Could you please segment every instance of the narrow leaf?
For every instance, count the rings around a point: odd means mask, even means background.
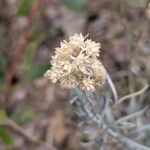
[[[80,12],[85,10],[86,8],[86,6],[87,0],[61,0],[62,4],[63,4],[69,9],[73,11]]]
[[[28,14],[31,9],[33,4],[35,0],[23,0],[23,1],[18,10],[17,13],[18,16],[24,16]]]
[[[0,127],[0,139],[4,144],[8,145],[12,145],[14,142],[13,138],[11,136],[6,130],[4,127]]]
[[[45,72],[49,69],[51,65],[48,63],[47,64],[39,65],[32,66],[27,75],[25,78],[26,81],[32,81],[44,75]]]

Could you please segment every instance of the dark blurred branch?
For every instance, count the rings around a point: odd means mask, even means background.
[[[52,150],[58,150],[54,147],[53,146],[53,145],[48,144],[45,142],[39,139],[28,134],[24,129],[19,126],[14,122],[11,120],[8,121],[4,124],[2,125],[9,130],[9,131],[19,135],[20,136],[25,140],[30,143],[35,145],[35,146],[39,144],[43,144],[47,149]]]
[[[36,143],[37,139],[36,141],[35,137],[33,137],[27,134],[29,133],[25,132],[25,130],[20,127],[14,122],[11,120],[10,120],[4,125],[9,131],[14,132],[19,135],[21,136],[27,141],[31,143]]]
[[[30,28],[34,22],[37,15],[37,13],[36,13],[40,6],[40,0],[36,0],[28,17],[29,22],[28,27],[27,29],[22,32],[21,37],[19,41],[19,43],[17,47],[13,51],[13,57],[11,63],[8,68],[6,72],[5,81],[5,90],[3,103],[5,108],[6,109],[8,105],[8,99],[12,89],[12,80],[16,73],[18,63],[22,60],[24,52],[24,50],[27,44],[28,40],[31,35]]]

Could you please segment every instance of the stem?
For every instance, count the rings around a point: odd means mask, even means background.
[[[112,91],[115,101],[116,103],[118,100],[118,96],[116,88],[113,82],[108,73],[107,74],[107,80],[110,87]]]
[[[97,125],[103,129],[107,129],[108,133],[115,138],[121,142],[125,144],[129,147],[134,148],[139,148],[141,150],[149,150],[150,148],[147,147],[136,142],[121,134],[117,132],[118,127],[113,120],[108,119],[107,117],[107,115],[110,115],[111,117],[110,111],[110,107],[107,109],[109,109],[109,113],[106,113],[106,120],[104,120],[99,113],[95,113],[92,103],[91,99],[89,99],[89,95],[86,94],[86,93],[79,91],[80,95],[78,98],[78,103],[80,103],[81,104],[77,106],[81,106],[82,111],[86,114],[88,118],[90,118],[93,122],[97,123]],[[123,120],[127,120],[133,117],[138,115],[140,112],[140,114],[144,112],[145,112],[146,108],[142,110],[133,114],[133,115],[122,118],[117,121],[117,122],[123,119]],[[79,113],[78,112],[78,116],[82,118]],[[112,126],[113,123],[116,126]],[[77,95],[78,97],[78,93],[76,93]],[[76,100],[73,101],[76,102]],[[81,94],[82,92],[82,96]],[[107,122],[107,118],[108,120]]]

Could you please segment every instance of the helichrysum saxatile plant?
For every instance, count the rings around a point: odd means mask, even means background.
[[[118,100],[117,93],[112,81],[99,59],[98,59],[100,51],[100,44],[88,39],[81,34],[75,34],[74,36],[70,37],[68,42],[64,41],[60,44],[60,47],[56,48],[55,54],[52,58],[51,62],[52,68],[45,73],[46,78],[54,83],[57,83],[63,87],[71,89],[70,91],[71,95],[71,103],[77,116],[83,120],[84,122],[83,126],[91,123],[97,126],[99,131],[102,131],[103,135],[100,136],[93,139],[91,136],[92,133],[88,134],[88,130],[85,126],[85,130],[82,131],[88,136],[89,141],[92,141],[93,146],[98,144],[98,149],[104,150],[105,145],[110,142],[112,142],[113,138],[127,145],[131,149],[145,150],[149,150],[150,148],[138,143],[133,140],[129,138],[130,133],[135,127],[135,122],[129,122],[128,120],[136,117],[147,110],[147,108],[124,117],[116,119],[113,112],[115,111],[117,105],[123,102],[126,98],[133,97],[131,96],[126,96]],[[109,91],[105,92],[105,97],[104,101],[96,95],[96,90],[97,86],[102,86],[105,82],[106,78],[112,91],[115,101],[114,107],[110,102],[112,102]],[[99,107],[99,103],[103,104],[101,110]],[[139,130],[134,129],[136,133]]]
[[[90,39],[88,39],[81,34],[74,34],[76,35],[70,37],[68,42],[64,41],[60,43],[60,47],[56,48],[55,54],[52,58],[51,62],[52,68],[45,73],[45,77],[50,80],[54,83],[57,83],[66,88],[74,88],[78,87],[83,90],[91,91],[95,91],[96,86],[101,86],[105,83],[106,77],[106,73],[105,69],[102,64],[98,59],[100,51],[101,46],[100,43],[95,42]]]

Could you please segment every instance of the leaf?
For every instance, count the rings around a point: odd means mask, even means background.
[[[14,141],[10,134],[7,132],[5,128],[0,126],[0,139],[3,143],[7,145],[11,145],[14,144]]]
[[[6,115],[5,111],[2,109],[0,109],[0,125],[3,125],[4,124],[9,120],[7,116]]]
[[[30,42],[27,46],[25,52],[23,60],[23,65],[27,68],[31,67],[32,63],[33,65],[33,60],[36,50],[38,46],[41,42],[43,38],[43,35],[39,34],[41,35],[35,36],[37,37],[32,37],[32,38]]]
[[[69,9],[73,11],[80,12],[85,10],[86,8],[86,6],[87,0],[61,0],[62,4],[63,4]]]
[[[0,51],[0,75],[3,74],[6,68],[6,62],[4,57]]]
[[[35,109],[31,107],[23,106],[21,110],[19,110],[19,112],[15,114],[14,113],[11,117],[12,120],[16,122],[16,123],[20,125],[21,124],[22,124],[32,121],[37,115],[37,111]]]
[[[6,68],[6,61],[4,57],[0,51],[0,91],[3,90],[4,86],[3,87],[4,83],[4,76]]]
[[[4,144],[8,145],[12,145],[14,142],[12,138],[8,132],[7,132],[3,126],[5,123],[9,121],[9,119],[6,115],[5,111],[1,109],[0,110],[0,139]]]
[[[0,75],[0,91],[3,91],[4,89],[4,76]]]
[[[0,50],[0,91],[3,91],[4,87],[4,76],[6,69],[6,60],[4,56]]]
[[[45,72],[49,69],[51,65],[48,63],[49,64],[38,65],[32,66],[27,75],[25,79],[27,81],[31,81],[36,79],[44,75]]]
[[[31,9],[33,4],[35,0],[23,0],[23,1],[18,10],[17,13],[18,16],[24,16],[28,14]]]

